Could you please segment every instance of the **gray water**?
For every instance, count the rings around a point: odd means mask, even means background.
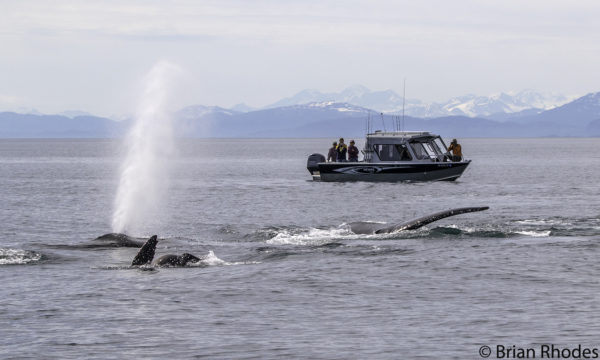
[[[546,343],[569,347],[600,347],[600,266],[597,261],[600,250],[600,141],[596,139],[462,139],[463,153],[474,162],[459,181],[434,183],[313,183],[305,167],[307,154],[327,151],[331,139],[261,140],[180,140],[168,194],[158,219],[149,219],[142,233],[132,234],[143,239],[156,233],[160,239],[156,254],[189,252],[204,258],[200,265],[174,269],[128,267],[138,249],[97,245],[94,238],[109,232],[122,155],[118,140],[0,140],[0,285],[0,359],[119,359],[123,358],[296,359],[477,359],[482,345],[531,347]],[[392,223],[455,207],[488,205],[490,210],[444,219],[417,230],[377,236],[352,235],[342,226],[345,222],[370,220]]]

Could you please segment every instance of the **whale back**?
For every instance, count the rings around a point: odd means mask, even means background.
[[[391,225],[371,222],[354,222],[349,224],[350,230],[356,234],[378,234],[391,233],[404,230],[414,230],[433,222],[444,218],[461,214],[472,212],[483,211],[490,208],[486,206],[484,207],[465,207],[442,211],[415,219],[403,223]]]
[[[200,261],[200,258],[188,253],[184,253],[179,256],[170,254],[162,256],[155,261],[155,265],[165,267],[181,267],[185,266],[189,262],[195,263]]]
[[[143,242],[137,240],[133,237],[120,233],[109,233],[98,237],[94,240],[96,243],[85,247],[134,247],[138,248],[142,246]]]
[[[366,222],[353,222],[348,224],[351,231],[356,234],[374,234],[380,229],[384,228],[388,225],[384,223]]]
[[[158,241],[157,240],[157,235],[154,235],[147,240],[147,241],[141,248],[135,257],[132,262],[132,266],[144,265],[152,262],[153,258],[154,258],[156,246]]]
[[[176,255],[171,254],[167,254],[160,257],[155,261],[155,265],[160,266],[180,266],[180,257]]]
[[[200,261],[201,259],[191,254],[187,253],[184,253],[180,256],[181,260],[182,266],[184,266],[189,262],[195,263]]]

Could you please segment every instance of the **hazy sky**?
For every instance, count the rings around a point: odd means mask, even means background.
[[[177,64],[184,72],[178,81],[175,107],[193,104],[228,106],[243,102],[253,106],[263,106],[307,88],[328,92],[337,91],[354,84],[362,84],[373,90],[393,89],[401,94],[403,78],[407,77],[407,97],[434,102],[469,93],[487,95],[504,91],[534,89],[580,96],[600,89],[600,1],[568,1],[538,0],[368,1],[284,0],[280,1],[190,0],[155,1],[147,0],[58,1],[48,0],[0,0],[0,111],[20,107],[32,107],[47,113],[82,109],[102,116],[134,112],[143,77],[157,61],[164,60]]]

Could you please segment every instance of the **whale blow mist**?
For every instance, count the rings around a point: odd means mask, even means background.
[[[146,76],[141,100],[135,116],[134,122],[125,140],[125,148],[126,154],[121,169],[121,173],[116,197],[112,222],[112,230],[117,233],[130,232],[143,228],[148,231],[148,225],[155,226],[165,220],[164,208],[161,204],[165,198],[168,187],[169,160],[173,155],[173,124],[171,116],[167,109],[169,91],[175,75],[179,71],[176,66],[162,60],[156,64]]]

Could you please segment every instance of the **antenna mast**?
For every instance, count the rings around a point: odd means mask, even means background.
[[[399,130],[403,130],[404,125],[405,107],[405,103],[406,85],[406,78],[404,78],[403,93],[403,101],[402,116],[401,129]]]

